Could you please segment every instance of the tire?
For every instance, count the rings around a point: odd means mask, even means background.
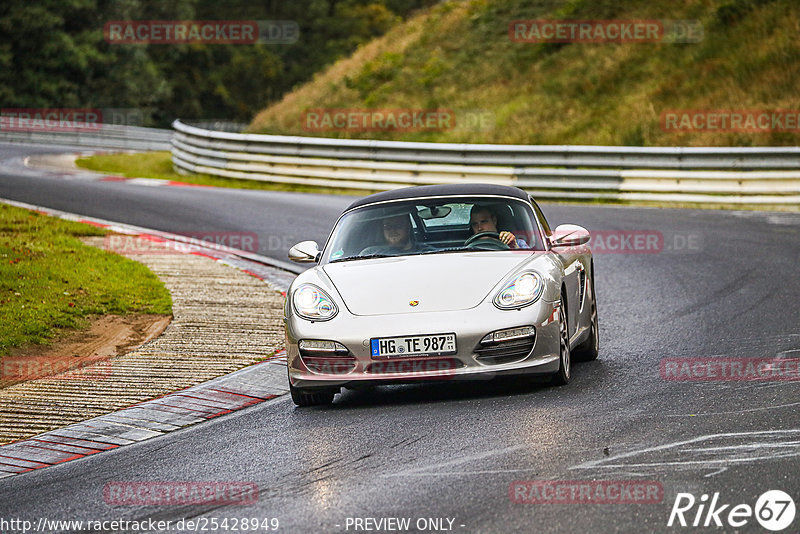
[[[594,281],[592,275],[591,284],[591,327],[589,337],[574,350],[572,356],[575,361],[592,361],[597,359],[599,354],[599,330],[597,309],[596,302],[596,298],[594,290]]]
[[[307,393],[295,388],[290,382],[290,392],[292,400],[296,406],[300,407],[317,406],[330,405],[334,399],[335,392],[328,390],[324,390],[311,393]]]
[[[554,373],[551,379],[551,385],[556,386],[561,386],[565,385],[569,382],[571,375],[571,352],[570,352],[567,316],[565,310],[566,299],[562,294],[562,303],[558,311],[560,336],[559,367],[558,371]]]

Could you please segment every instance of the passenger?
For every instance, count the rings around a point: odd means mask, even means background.
[[[525,248],[529,248],[528,244],[522,239],[518,239],[512,232],[506,231],[498,231],[497,224],[497,217],[487,206],[483,206],[479,204],[474,204],[470,213],[470,227],[473,235],[485,232],[494,232],[499,234],[499,240],[512,249]],[[483,239],[490,239],[488,237]]]
[[[361,251],[360,255],[383,254],[399,255],[405,253],[432,251],[434,248],[424,244],[417,243],[415,239],[411,222],[408,214],[402,214],[383,219],[382,224],[382,231],[385,244],[368,247]]]

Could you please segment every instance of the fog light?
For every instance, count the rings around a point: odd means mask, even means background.
[[[500,330],[488,334],[481,340],[480,344],[503,342],[535,336],[535,326],[524,326],[508,329]]]

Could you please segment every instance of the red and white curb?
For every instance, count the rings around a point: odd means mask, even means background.
[[[105,182],[120,182],[131,185],[135,185],[155,187],[161,187],[165,186],[174,187],[186,187],[215,188],[211,185],[193,184],[179,181],[163,179],[128,177],[117,175],[107,174],[77,167],[73,168],[71,165],[53,172],[48,172],[48,176],[65,179],[75,179],[88,181]],[[80,152],[58,154],[66,156],[68,155],[75,158],[114,153],[125,153],[130,151],[116,151],[112,152],[104,151],[78,151]],[[28,169],[41,170],[41,166],[31,162],[31,156],[22,157],[22,165]]]
[[[196,386],[137,404],[125,409],[45,433],[32,438],[0,446],[0,478],[6,477],[66,462],[148,439],[273,399],[288,392],[285,351],[281,350],[262,362]],[[280,270],[281,262],[228,247],[187,237],[84,216],[0,198],[2,203],[35,211],[42,214],[79,222],[168,245],[173,244],[181,252],[199,255],[230,265],[270,284],[284,295],[295,274]]]
[[[282,350],[267,360],[230,374],[190,388],[137,404],[125,409],[0,447],[0,478],[6,477],[70,461],[163,435],[167,433],[267,401],[287,392],[285,351]]]

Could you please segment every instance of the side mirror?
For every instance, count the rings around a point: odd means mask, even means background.
[[[292,261],[300,263],[314,263],[319,261],[320,254],[317,243],[314,241],[303,241],[293,246],[288,253],[288,258]]]
[[[591,240],[590,232],[581,226],[570,224],[564,224],[556,227],[550,239],[553,247],[574,247],[586,244]]]

